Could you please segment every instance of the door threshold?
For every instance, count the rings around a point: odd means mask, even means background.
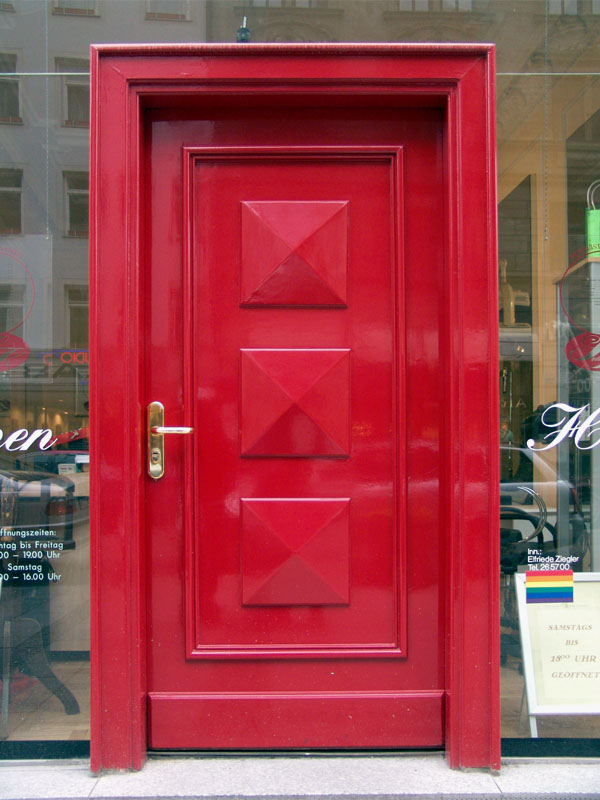
[[[435,748],[403,749],[318,749],[300,750],[296,749],[224,750],[196,750],[190,749],[168,750],[148,750],[148,758],[192,757],[197,758],[270,758],[277,757],[294,758],[317,757],[324,758],[355,757],[391,757],[406,756],[410,757],[435,755],[444,756],[444,751],[436,746]]]

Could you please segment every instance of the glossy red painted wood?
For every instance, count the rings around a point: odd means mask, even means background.
[[[350,498],[272,499],[242,498],[240,511],[242,602],[243,606],[299,606],[348,605],[350,601],[349,581],[350,551]],[[290,637],[289,632],[285,631],[283,636]]]
[[[348,201],[267,201],[249,202],[243,201],[241,205],[241,253],[240,260],[241,298],[243,306],[346,306]]]
[[[497,605],[496,329],[492,53],[487,46],[347,46],[217,46],[103,47],[94,49],[94,216],[92,248],[94,298],[93,439],[99,457],[94,482],[92,768],[141,766],[146,742],[145,700],[149,685],[163,677],[145,661],[146,529],[141,510],[152,505],[159,534],[152,539],[151,560],[161,562],[161,548],[183,554],[181,538],[175,534],[194,514],[178,479],[150,487],[145,477],[143,407],[149,399],[167,400],[168,425],[180,422],[195,375],[182,369],[177,353],[191,354],[198,337],[185,342],[171,302],[183,289],[181,272],[156,268],[149,286],[147,265],[160,259],[154,248],[146,252],[149,219],[144,210],[153,187],[145,183],[154,154],[174,138],[189,146],[274,147],[272,95],[279,115],[285,110],[298,147],[340,147],[350,108],[359,133],[345,145],[401,147],[403,107],[428,106],[443,129],[431,171],[420,168],[407,183],[439,199],[420,207],[416,192],[414,218],[406,233],[406,252],[422,257],[421,268],[406,270],[406,326],[400,315],[395,329],[404,337],[406,376],[397,374],[397,400],[405,398],[407,427],[405,476],[407,528],[420,534],[407,540],[408,590],[407,662],[425,646],[410,618],[433,618],[446,649],[416,660],[434,697],[444,687],[446,747],[452,766],[499,765]],[[255,662],[232,659],[226,672],[222,660],[203,659],[207,680],[223,680],[228,704],[242,691],[236,682],[244,669],[255,687],[270,691],[290,678],[298,660],[263,661],[261,678]],[[305,314],[306,295],[320,298],[325,315],[345,314],[339,263],[315,273],[310,290],[290,295],[288,314]],[[293,690],[307,692],[355,692],[362,659],[356,657],[329,686],[297,671]],[[237,293],[249,314],[266,314],[283,303],[279,278]],[[269,249],[286,281],[290,272],[306,276],[315,243],[302,252],[283,237],[284,246]],[[416,692],[409,676],[385,676],[391,657],[372,664],[370,674],[381,692]],[[180,260],[184,240],[174,209],[165,209],[164,238]],[[151,581],[152,597],[173,593],[172,564]],[[167,455],[175,468],[184,469],[184,444],[172,442]],[[181,174],[181,152],[163,162],[172,176]],[[252,202],[301,202],[299,197],[245,198]],[[163,692],[154,687],[150,709],[163,708]],[[149,376],[144,364],[149,352],[161,371]],[[311,126],[305,124],[307,108],[324,109]],[[431,218],[439,220],[440,252],[431,233]],[[188,609],[196,599],[187,564]],[[245,341],[244,349],[266,349],[263,342]],[[188,614],[188,643],[198,619]],[[187,562],[180,557],[178,571],[182,586]],[[250,256],[248,285],[258,277]],[[307,342],[311,349],[348,346]],[[181,594],[173,598],[182,618],[184,606]],[[178,659],[186,637],[176,633]],[[298,440],[288,431],[288,446],[298,447]],[[231,135],[233,119],[244,134]],[[440,544],[424,550],[430,535]],[[443,171],[442,187],[430,177]],[[314,461],[344,459],[321,454]],[[186,547],[194,540],[188,521]],[[176,499],[161,503],[162,492]],[[188,465],[196,469],[192,447]],[[157,190],[165,189],[154,172]]]
[[[350,698],[343,693],[309,692],[281,695],[271,692],[247,694],[170,695],[150,694],[150,715],[152,723],[160,731],[171,730],[168,747],[186,748],[188,739],[185,731],[196,729],[200,746],[207,749],[214,748],[211,728],[202,726],[202,721],[213,716],[230,721],[231,746],[238,749],[259,748],[292,748],[306,750],[309,741],[312,748],[329,748],[332,731],[344,732],[348,741],[366,739],[372,748],[396,747],[395,720],[401,718],[410,729],[414,747],[429,747],[433,737],[441,741],[444,735],[443,692],[427,692],[356,692]],[[381,726],[381,719],[387,719],[392,724]],[[345,741],[340,747],[348,746]]]
[[[345,133],[352,112],[344,111],[343,118],[307,119],[305,139],[325,138],[327,147],[286,145],[299,137],[280,112],[271,108],[240,122],[217,115],[217,134],[229,143],[224,150],[204,147],[207,135],[202,122],[152,119],[152,174],[167,189],[150,191],[153,283],[165,313],[151,315],[148,339],[155,342],[147,373],[164,381],[164,353],[179,350],[171,320],[184,317],[184,350],[190,357],[173,361],[169,402],[173,404],[187,380],[182,415],[197,431],[188,444],[189,468],[173,468],[148,499],[148,526],[157,525],[151,552],[152,571],[149,690],[164,710],[170,692],[176,710],[187,696],[196,710],[185,731],[179,713],[151,715],[150,744],[158,748],[185,739],[187,747],[233,747],[245,739],[249,747],[265,747],[278,738],[265,722],[278,719],[279,746],[373,747],[351,722],[358,692],[395,688],[441,692],[443,681],[437,598],[439,592],[437,566],[427,574],[435,612],[419,625],[423,637],[406,664],[407,639],[405,483],[405,403],[396,383],[406,373],[404,343],[404,244],[398,239],[400,217],[417,220],[417,212],[407,213],[402,188],[407,183],[414,191],[419,165],[440,155],[440,114],[434,110],[405,112],[402,127],[416,154],[406,175],[401,169],[401,151],[368,145],[382,134],[360,120],[360,132]],[[311,686],[321,691],[320,705],[346,703],[346,725],[326,726],[323,718],[317,740],[307,706],[306,729],[285,725],[287,698],[309,698]],[[250,717],[231,718],[233,705],[196,701],[195,697],[263,696],[266,691],[282,697],[280,715],[267,715],[263,727]],[[415,746],[414,729],[378,700],[373,705],[373,724],[398,746]],[[244,302],[253,286],[276,282],[276,296],[261,307]],[[248,206],[260,214],[256,251],[249,255]],[[183,243],[171,231],[183,231],[186,267],[170,275],[163,264],[176,262]],[[441,745],[439,712],[431,717],[429,746]],[[441,209],[440,170],[427,199]],[[181,495],[186,512],[180,528],[171,513]],[[271,144],[267,149],[230,144],[250,138]],[[182,143],[196,141],[184,150],[183,187],[179,159]],[[181,567],[185,564],[185,604],[181,609]],[[347,300],[331,303],[330,285]],[[440,241],[433,240],[428,254],[435,261]],[[264,267],[266,279],[256,275],[256,261]],[[359,136],[366,144],[360,149],[352,144]],[[412,581],[421,581],[418,569],[412,569]]]

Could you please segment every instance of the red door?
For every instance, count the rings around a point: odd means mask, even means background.
[[[442,537],[440,529],[440,432],[443,396],[440,374],[443,267],[442,116],[436,109],[372,110],[368,118],[347,108],[319,109],[295,117],[291,111],[263,108],[260,113],[217,109],[206,119],[179,119],[172,111],[155,113],[148,125],[151,151],[147,189],[148,217],[147,400],[165,404],[165,424],[194,426],[192,436],[165,436],[165,475],[156,481],[148,477],[146,519],[150,539],[149,672],[150,747],[157,748],[332,748],[441,746],[443,739]]]
[[[140,768],[149,742],[156,748],[278,748],[439,746],[443,737],[451,766],[499,768],[497,360],[493,48],[488,45],[93,45],[92,46],[91,277],[91,434],[97,458],[92,480],[92,768]],[[165,404],[167,426],[194,426],[191,436],[165,436],[164,477],[147,476],[145,408],[153,401]]]

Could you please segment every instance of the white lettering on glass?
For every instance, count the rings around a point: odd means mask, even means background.
[[[37,429],[31,432],[25,429],[19,429],[11,433],[4,439],[4,433],[0,428],[0,448],[5,448],[8,452],[19,451],[27,451],[38,439],[38,448],[41,450],[46,450],[53,446],[57,441],[50,429]]]
[[[541,421],[544,426],[553,429],[542,438],[548,444],[538,444],[535,439],[529,439],[526,446],[532,450],[541,451],[548,450],[557,446],[567,438],[573,439],[575,446],[581,450],[590,450],[600,444],[600,439],[597,435],[600,431],[600,408],[591,411],[589,404],[579,407],[575,407],[565,403],[556,403],[547,407],[541,415]],[[557,411],[562,412],[562,416],[558,419],[551,421]]]

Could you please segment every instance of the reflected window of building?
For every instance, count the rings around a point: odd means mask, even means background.
[[[54,0],[52,10],[53,14],[63,15],[86,16],[98,16],[96,0]]]
[[[0,122],[16,124],[22,123],[22,119],[20,115],[20,90],[18,78],[10,78],[9,75],[16,73],[17,65],[17,59],[16,55],[7,53],[0,53]]]
[[[324,8],[332,5],[326,0],[251,0],[246,5],[254,7],[271,8]]]
[[[442,11],[473,11],[473,0],[442,0]]]
[[[548,5],[548,12],[553,15],[564,14],[576,15],[576,14],[580,13],[580,4],[579,0],[549,0]]]
[[[19,325],[25,316],[24,311],[25,286],[12,283],[8,284],[0,283],[0,331],[9,331]]]
[[[67,324],[67,342],[69,347],[76,349],[86,349],[88,345],[89,294],[88,285],[81,285],[77,286],[65,286],[66,294]]]
[[[429,11],[434,12],[438,11],[449,12],[466,12],[473,11],[474,4],[473,0],[397,0],[397,2],[389,4],[392,6],[391,11],[412,12],[420,12]],[[477,3],[480,7],[481,2]]]
[[[21,207],[22,203],[21,197],[22,189],[22,169],[0,168],[0,235],[9,235],[20,234],[22,231],[22,211]]]
[[[89,69],[89,63],[88,59],[62,58],[56,58],[55,63],[56,72],[66,73],[62,79],[61,114],[61,120],[63,125],[74,127],[89,127],[89,81],[88,77]]]
[[[166,21],[186,21],[190,19],[190,9],[189,0],[146,0],[146,9],[145,16],[147,20]]]
[[[88,213],[89,205],[89,177],[87,172],[75,172],[69,171],[64,173],[64,179],[66,210],[66,232],[69,237],[87,237],[89,229]]]
[[[396,11],[403,11],[407,12],[416,11],[429,11],[429,0],[397,0],[397,2],[390,5],[395,6],[389,10]]]

